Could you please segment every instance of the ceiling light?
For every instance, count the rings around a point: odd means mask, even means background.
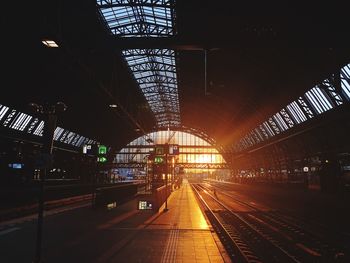
[[[109,107],[112,108],[117,108],[117,105],[115,104],[110,104]]]
[[[43,42],[42,43],[48,47],[53,48],[57,48],[58,46],[56,42],[52,40],[45,39],[41,41]]]

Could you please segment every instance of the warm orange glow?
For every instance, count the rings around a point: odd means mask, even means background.
[[[207,163],[211,162],[211,156],[207,154],[200,154],[202,155],[198,155],[195,157],[195,161],[193,162],[198,163]]]

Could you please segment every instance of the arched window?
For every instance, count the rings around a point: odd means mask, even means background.
[[[150,153],[156,144],[178,144],[180,153],[177,160],[178,165],[186,164],[187,167],[191,167],[191,163],[195,169],[200,164],[224,164],[226,163],[223,157],[216,148],[207,141],[197,136],[187,132],[170,130],[165,130],[161,131],[153,132],[140,137],[131,142],[116,155],[114,162],[118,164],[133,164],[131,163],[145,164]]]

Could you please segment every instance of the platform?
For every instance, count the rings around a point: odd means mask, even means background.
[[[84,207],[70,207],[66,209],[58,209],[44,213],[43,246],[42,254],[43,262],[58,263],[82,262],[86,263],[107,262],[123,262],[127,263],[140,262],[152,263],[159,262],[230,262],[215,232],[211,228],[201,210],[194,194],[188,182],[184,180],[183,185],[180,189],[173,191],[168,200],[168,212],[163,212],[164,206],[157,212],[137,209],[137,198],[110,210],[104,209],[94,209],[88,204]],[[36,215],[30,216],[0,223],[0,246],[3,250],[0,254],[0,262],[32,262],[35,251],[36,229]]]
[[[198,204],[195,196],[187,180],[184,180],[183,186],[179,189],[173,192],[168,201],[168,210],[164,213],[164,205],[159,209],[159,213],[150,218],[137,228],[139,229],[131,236],[125,245],[118,244],[101,257],[99,262],[183,262],[229,262],[226,258],[216,235],[208,224]],[[113,254],[113,250],[119,252]],[[119,246],[123,246],[122,250]]]

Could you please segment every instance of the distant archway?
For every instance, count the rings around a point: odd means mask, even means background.
[[[200,137],[189,132],[180,130],[163,130],[159,131],[155,131],[139,137],[132,141],[117,154],[114,161],[116,167],[125,168],[141,168],[145,166],[150,153],[156,144],[179,144],[180,153],[177,159],[177,166],[189,171],[197,172],[201,170],[226,169],[227,167],[226,161],[219,151],[212,143],[214,140],[209,141],[202,136]]]

